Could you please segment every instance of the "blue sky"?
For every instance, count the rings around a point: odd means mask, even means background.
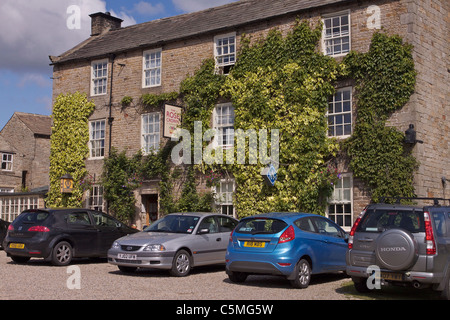
[[[166,17],[200,10],[233,2],[238,0],[0,0],[0,10],[2,17],[0,21],[0,131],[16,111],[47,115],[51,115],[52,79],[52,69],[48,55],[58,56],[90,36],[90,19],[88,15],[92,13],[109,11],[113,15],[124,20],[121,26],[126,26]],[[80,10],[80,19],[74,20],[78,13],[73,10]]]

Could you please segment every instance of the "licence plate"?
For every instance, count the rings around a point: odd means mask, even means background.
[[[21,243],[10,243],[9,246],[9,248],[22,249],[24,249],[25,245]]]
[[[403,275],[401,273],[397,273],[381,272],[381,278],[385,280],[400,281],[404,280],[403,279]]]
[[[119,259],[132,260],[137,260],[137,255],[135,254],[125,254],[119,253],[118,256]]]
[[[244,247],[251,247],[264,248],[265,246],[265,242],[255,241],[245,241],[244,243]]]

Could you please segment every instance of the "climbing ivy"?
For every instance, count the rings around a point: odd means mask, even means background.
[[[357,116],[354,131],[350,139],[344,144],[350,159],[350,167],[356,177],[361,178],[371,189],[373,201],[377,202],[383,197],[414,197],[413,175],[418,163],[411,153],[411,149],[405,146],[403,133],[391,126],[386,126],[386,122],[392,113],[402,108],[409,99],[414,90],[416,73],[412,56],[412,46],[404,44],[400,36],[388,36],[382,33],[374,33],[369,51],[365,53],[351,52],[342,62],[348,66],[349,76],[355,79],[357,84]]]
[[[85,160],[88,156],[89,150],[88,146],[89,134],[88,119],[95,107],[94,103],[88,100],[86,95],[78,92],[71,94],[62,94],[57,97],[53,109],[52,118],[53,122],[51,139],[50,156],[50,188],[46,200],[47,207],[81,207],[84,188],[81,183],[87,174],[85,164]],[[74,188],[71,194],[61,194],[60,187],[60,178],[66,174],[70,174],[74,180]]]

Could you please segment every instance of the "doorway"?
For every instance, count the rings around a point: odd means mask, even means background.
[[[146,220],[145,225],[149,225],[158,219],[158,194],[150,194],[146,195],[142,195],[142,203],[145,209],[146,215]]]

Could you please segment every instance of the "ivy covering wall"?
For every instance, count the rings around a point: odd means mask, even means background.
[[[397,129],[386,124],[392,113],[402,108],[414,91],[415,75],[411,46],[403,44],[401,37],[375,33],[368,53],[351,52],[340,63],[318,51],[322,25],[311,28],[307,22],[297,21],[291,32],[284,36],[276,29],[270,31],[266,38],[256,39],[243,35],[236,63],[228,76],[216,74],[214,59],[206,59],[199,70],[181,83],[179,93],[166,93],[159,95],[143,95],[139,102],[145,107],[157,107],[168,101],[175,101],[184,106],[182,127],[194,134],[194,121],[201,121],[204,131],[211,127],[214,107],[221,102],[231,102],[235,111],[235,129],[250,130],[279,130],[279,161],[278,178],[273,187],[265,185],[260,171],[267,163],[249,164],[248,150],[245,163],[220,164],[203,162],[199,164],[176,167],[171,163],[170,152],[175,143],[170,141],[162,146],[157,153],[145,156],[139,153],[131,159],[115,150],[105,162],[102,181],[111,210],[122,220],[133,219],[135,199],[133,192],[144,179],[159,178],[161,212],[211,210],[212,194],[197,194],[198,174],[220,177],[233,177],[236,182],[234,204],[239,217],[270,211],[302,211],[324,214],[327,200],[338,178],[335,159],[338,153],[348,159],[353,176],[361,179],[370,187],[372,199],[376,201],[382,196],[410,196],[414,194],[412,180],[417,163],[410,150],[403,142],[404,134]],[[86,120],[94,107],[82,95],[59,96],[54,108],[54,135],[52,139],[52,158],[50,203],[59,205],[63,202],[56,189],[59,177],[70,172],[77,181],[85,175],[84,160],[87,154],[88,129]],[[327,110],[329,97],[334,94],[336,85],[342,79],[354,79],[356,83],[356,120],[351,138],[340,140],[328,137]],[[81,190],[77,190],[67,201],[76,206],[81,198]],[[183,187],[179,197],[174,195],[174,187],[178,180]],[[133,100],[129,97],[124,97],[124,106]]]
[[[89,150],[88,146],[89,138],[89,133],[88,120],[94,109],[95,105],[92,101],[88,101],[86,94],[77,92],[72,94],[62,94],[57,97],[53,107],[52,118],[53,124],[52,129],[50,153],[50,186],[46,201],[47,207],[81,207],[83,198],[84,188],[82,181],[87,175],[85,161],[88,156]],[[74,188],[71,194],[62,194],[60,188],[60,178],[66,174],[70,174],[74,180]]]

